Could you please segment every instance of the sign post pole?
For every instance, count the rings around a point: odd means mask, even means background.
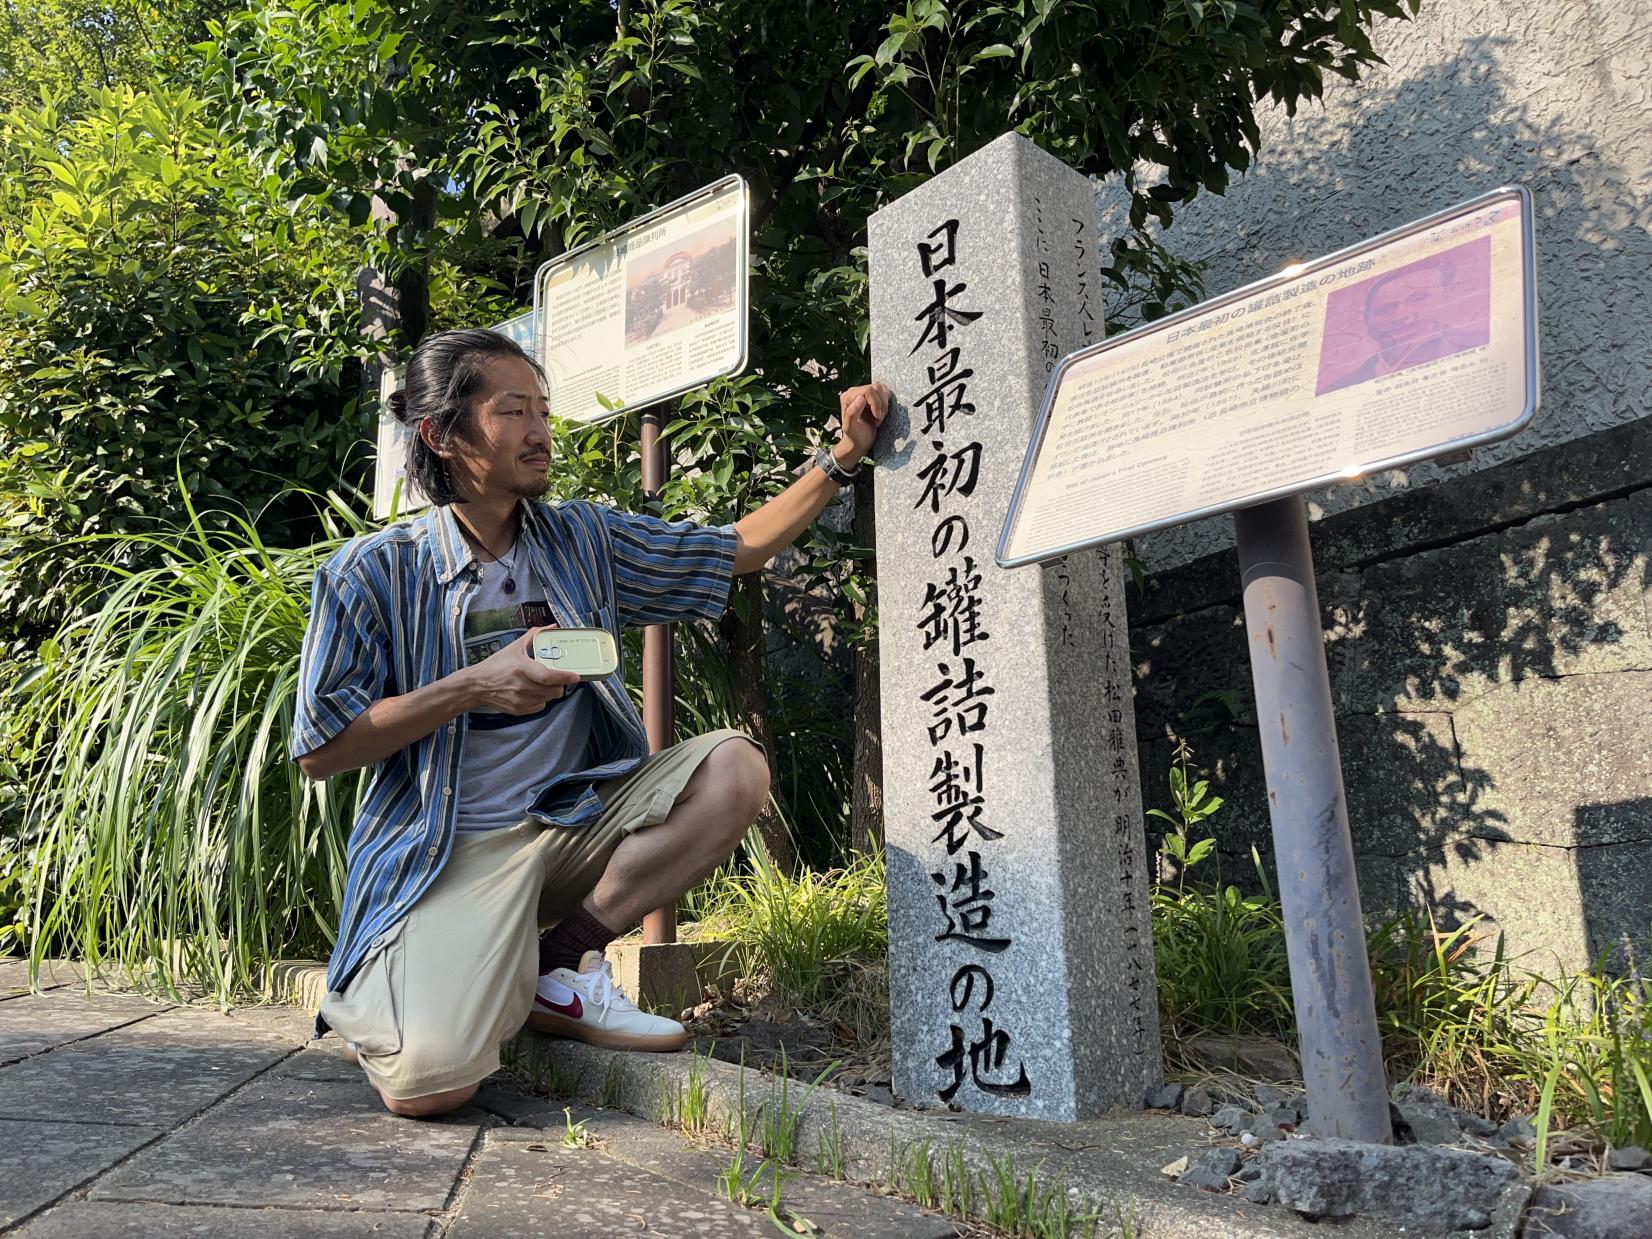
[[[1305,506],[1300,496],[1293,495],[1236,511],[1235,525],[1246,621],[1301,1058],[1314,1135],[1385,1144],[1392,1141],[1388,1101],[1342,775]]]
[[[674,696],[673,625],[659,624],[645,627],[643,654],[643,717],[650,750],[655,754],[671,746],[674,736]],[[645,504],[651,509],[657,507],[666,479],[668,467],[665,449],[661,440],[662,418],[658,406],[642,412],[640,445],[642,482]],[[671,943],[676,941],[676,907],[672,905],[647,913],[643,923],[644,944],[649,945]]]

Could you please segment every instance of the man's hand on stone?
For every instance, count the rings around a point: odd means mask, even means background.
[[[573,672],[552,669],[541,664],[532,655],[532,642],[537,633],[556,625],[531,628],[523,636],[462,673],[468,677],[473,709],[516,715],[533,714],[544,708],[548,702],[564,696],[567,686],[578,682],[579,676]]]
[[[834,455],[845,468],[852,468],[871,451],[882,423],[887,414],[891,395],[890,390],[880,382],[849,388],[839,394],[842,437]]]

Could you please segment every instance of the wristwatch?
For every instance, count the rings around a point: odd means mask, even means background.
[[[822,448],[814,459],[814,465],[822,470],[826,475],[840,486],[851,485],[860,471],[859,465],[853,470],[845,470],[836,460],[829,448]]]

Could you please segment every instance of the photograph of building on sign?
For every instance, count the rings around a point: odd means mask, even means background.
[[[1328,298],[1315,394],[1330,392],[1488,345],[1491,333],[1491,237],[1483,236],[1332,292]]]
[[[737,272],[735,219],[726,217],[677,243],[658,247],[650,254],[629,256],[626,278],[626,343],[632,346],[691,326],[710,315],[725,314],[733,307]]]

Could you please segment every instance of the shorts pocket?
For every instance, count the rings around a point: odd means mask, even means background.
[[[404,918],[377,940],[345,991],[329,993],[320,1011],[334,1031],[346,1040],[355,1043],[360,1053],[370,1056],[394,1055],[401,1050],[403,1036],[401,1004],[405,977]]]

